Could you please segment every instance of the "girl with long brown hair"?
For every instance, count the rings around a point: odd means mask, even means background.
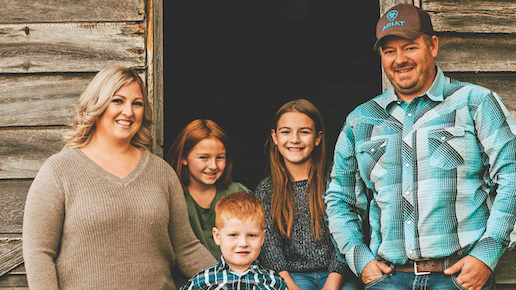
[[[358,289],[359,285],[353,275],[342,275],[349,273],[347,267],[338,260],[330,236],[325,217],[322,196],[325,192],[328,174],[323,121],[320,113],[312,103],[304,99],[299,99],[288,102],[279,108],[274,118],[270,136],[266,144],[271,175],[260,182],[255,192],[256,196],[263,201],[266,213],[266,240],[260,256],[260,262],[265,266],[278,272],[285,280],[289,289]],[[345,281],[348,277],[353,280]]]

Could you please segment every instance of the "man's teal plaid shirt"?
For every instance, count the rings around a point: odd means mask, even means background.
[[[330,182],[325,198],[330,231],[352,271],[359,275],[367,263],[375,258],[381,258],[395,264],[403,264],[409,260],[418,260],[468,254],[477,258],[493,269],[506,248],[516,245],[516,122],[498,95],[482,87],[449,79],[437,66],[437,75],[430,89],[422,96],[408,103],[398,100],[392,88],[358,107],[349,115],[337,141]],[[372,191],[369,213],[371,240],[369,247],[364,243],[361,231],[360,215],[365,213],[368,202],[366,187]]]

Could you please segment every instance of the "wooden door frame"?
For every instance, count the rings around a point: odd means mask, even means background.
[[[147,0],[147,24],[146,37],[147,59],[146,63],[147,81],[147,89],[149,98],[151,101],[153,126],[152,128],[153,144],[151,149],[158,156],[163,156],[163,128],[164,124],[163,111],[164,94],[163,73],[163,0]]]

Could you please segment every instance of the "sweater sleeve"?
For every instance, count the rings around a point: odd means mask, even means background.
[[[271,190],[271,186],[270,177],[260,183],[256,189],[255,192],[256,197],[263,202],[265,211],[266,231],[265,241],[260,253],[259,260],[262,265],[277,272],[288,271],[288,265],[283,243],[279,232],[273,223],[271,217],[271,204],[270,200]]]
[[[342,261],[339,259],[338,254],[334,245],[332,244],[331,243],[330,248],[331,258],[328,264],[328,272],[333,272],[341,274],[347,274],[348,272],[348,268],[344,260]],[[344,259],[343,256],[342,259]]]
[[[169,187],[170,201],[170,210],[169,233],[178,265],[181,270],[187,277],[191,277],[203,269],[208,267],[215,263],[216,261],[209,251],[205,248],[195,236],[190,225],[188,217],[188,213],[182,188],[177,176],[174,171],[170,168],[170,174],[171,181]]]
[[[41,168],[33,181],[28,193],[25,205],[23,224],[23,252],[28,282],[30,289],[59,289],[55,261],[57,257],[59,245],[61,238],[65,213],[64,200],[64,194],[56,179],[52,170],[47,161]]]

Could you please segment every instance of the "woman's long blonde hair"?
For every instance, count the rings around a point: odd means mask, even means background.
[[[309,200],[309,206],[311,230],[313,236],[318,239],[322,236],[322,232],[324,220],[324,210],[322,198],[326,188],[327,174],[326,166],[325,131],[322,117],[319,111],[312,103],[305,99],[298,99],[289,102],[280,107],[276,113],[273,122],[273,128],[277,130],[277,123],[283,114],[290,112],[298,112],[307,115],[315,123],[316,134],[321,133],[321,141],[314,149],[311,156],[311,165],[308,176]],[[272,191],[271,214],[272,221],[276,224],[280,234],[284,237],[290,238],[295,217],[294,183],[290,174],[284,162],[283,158],[272,139],[270,135],[265,145],[268,150],[268,158],[272,180]]]
[[[81,95],[76,110],[76,114],[72,124],[73,130],[64,134],[65,148],[81,148],[88,144],[95,129],[95,124],[98,119],[104,112],[108,106],[114,94],[121,88],[128,85],[133,82],[137,82],[144,97],[144,113],[142,125],[131,141],[131,144],[139,148],[146,149],[152,144],[151,123],[152,115],[146,92],[145,86],[142,80],[134,70],[121,66],[109,66],[98,72]]]

